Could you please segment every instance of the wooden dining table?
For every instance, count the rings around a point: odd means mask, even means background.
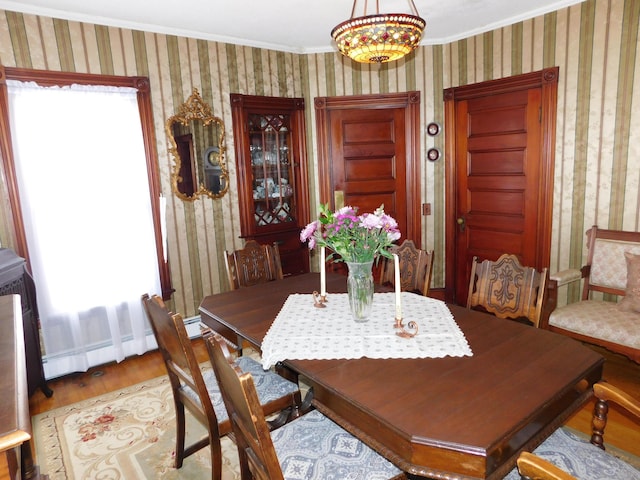
[[[517,456],[523,450],[531,451],[560,426],[590,398],[592,385],[601,379],[604,360],[602,356],[573,339],[518,323],[454,305],[447,305],[473,352],[472,356],[426,358],[298,360],[288,359],[283,362],[285,367],[299,376],[301,381],[313,388],[313,405],[387,458],[407,473],[408,478],[457,479],[500,479],[514,467]],[[245,340],[259,349],[266,334],[290,294],[319,291],[319,274],[309,273],[251,287],[208,296],[203,299],[200,308],[202,322],[240,347]],[[327,294],[346,292],[346,276],[327,274]]]

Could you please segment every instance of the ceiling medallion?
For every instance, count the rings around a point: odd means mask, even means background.
[[[384,63],[400,59],[418,47],[426,24],[425,20],[419,16],[413,0],[409,0],[413,14],[399,13],[380,14],[378,0],[376,0],[376,13],[367,15],[367,0],[365,0],[363,16],[354,17],[356,6],[358,0],[354,0],[352,11],[350,19],[337,25],[332,31],[331,35],[341,53],[357,62],[364,63]]]

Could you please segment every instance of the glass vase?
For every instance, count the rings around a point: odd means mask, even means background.
[[[367,321],[370,314],[373,300],[374,284],[372,269],[373,261],[363,263],[353,262],[346,262],[348,267],[347,290],[351,314],[356,322],[363,322]]]

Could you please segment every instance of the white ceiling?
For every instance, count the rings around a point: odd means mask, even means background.
[[[88,0],[0,0],[0,9],[78,21],[243,45],[296,53],[318,53],[336,51],[329,35],[334,26],[350,17],[353,4],[350,0]],[[421,43],[425,45],[444,44],[531,18],[578,3],[582,0],[413,0],[420,15],[426,20],[427,26]],[[411,13],[409,0],[379,0],[380,13]],[[357,0],[355,16],[365,15],[365,0]],[[376,0],[368,0],[367,14],[375,13]]]

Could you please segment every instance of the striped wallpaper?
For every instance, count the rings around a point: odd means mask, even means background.
[[[583,3],[516,24],[445,45],[425,46],[396,63],[379,66],[357,65],[336,53],[302,55],[54,19],[0,10],[0,61],[4,66],[123,75],[142,75],[150,77],[162,189],[168,200],[169,252],[173,285],[176,290],[173,308],[187,316],[195,315],[202,296],[225,289],[223,250],[240,247],[234,148],[229,93],[299,97],[306,98],[307,139],[311,204],[318,204],[317,153],[313,99],[318,96],[335,96],[420,90],[422,132],[427,122],[443,122],[443,89],[537,70],[556,65],[560,67],[558,107],[551,271],[582,265],[586,254],[584,231],[592,225],[638,231],[640,222],[640,66],[638,56],[639,0],[588,0]],[[168,158],[164,122],[191,93],[195,86],[226,126],[231,193],[220,200],[201,199],[193,203],[181,201],[171,194],[169,176],[172,160]],[[436,249],[433,287],[444,287],[444,197],[444,162],[422,162],[421,201],[432,203],[432,216],[423,217],[423,247]],[[0,236],[3,246],[11,247],[13,237],[4,183],[0,185]],[[444,149],[444,136],[431,137],[423,134],[421,154],[434,145]],[[577,292],[561,292],[561,303]]]

